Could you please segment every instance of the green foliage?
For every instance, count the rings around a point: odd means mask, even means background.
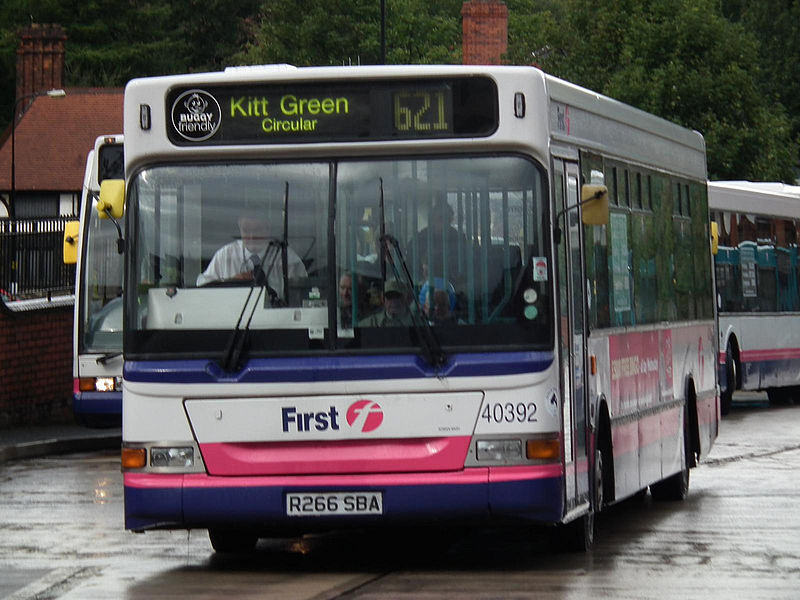
[[[539,53],[536,62],[549,72],[703,133],[707,142],[709,178],[717,179],[791,180],[796,147],[792,145],[790,122],[786,110],[765,91],[760,79],[759,39],[742,26],[723,18],[713,0],[566,0],[557,13],[552,6],[536,7],[510,21],[512,48],[508,55],[515,61],[530,63],[531,52]]]
[[[154,2],[147,0],[66,0],[7,0],[0,9],[0,125],[5,125],[10,117],[14,100],[16,51],[19,43],[18,30],[33,23],[61,25],[66,30],[65,57],[65,87],[122,87],[129,80],[135,77],[201,70],[216,70],[228,65],[232,54],[241,48],[244,38],[244,19],[255,12],[259,0],[240,0],[234,3],[227,0],[174,0],[168,3]]]
[[[549,72],[702,132],[708,144],[709,177],[790,181],[793,167],[800,164],[800,5],[798,0],[596,0],[505,0],[509,10],[509,63],[536,64]],[[32,23],[58,23],[66,29],[66,86],[122,86],[132,77],[215,70],[234,64],[288,63],[299,66],[381,63],[381,5],[385,5],[385,62],[392,64],[459,63],[461,59],[461,0],[305,0],[173,0],[168,3],[145,0],[4,0],[0,5],[0,128],[8,124],[14,100],[17,30]]]
[[[244,50],[233,57],[237,62],[249,64],[287,63],[298,66],[359,64],[379,64],[381,60],[381,4],[373,0],[307,0],[300,11],[293,0],[277,0],[264,5],[257,19],[250,21],[248,41]],[[385,36],[386,62],[392,64],[451,63],[460,61],[460,0],[433,3],[423,0],[386,0],[385,5]]]

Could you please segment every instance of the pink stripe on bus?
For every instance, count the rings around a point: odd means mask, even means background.
[[[199,445],[209,475],[228,476],[288,475],[428,471],[451,471],[463,468],[471,437],[464,437],[336,441],[332,442],[216,443]]]
[[[214,477],[204,474],[158,474],[129,472],[124,474],[124,487],[146,489],[204,488],[285,487],[306,487],[349,488],[361,486],[371,487],[443,485],[478,485],[490,483],[530,480],[560,477],[564,474],[560,464],[512,467],[469,468],[454,472],[432,473],[406,473],[384,474],[283,476],[239,477],[234,478]]]
[[[742,362],[757,362],[779,360],[800,359],[800,348],[787,348],[783,349],[773,349],[743,350],[740,351],[740,358]]]

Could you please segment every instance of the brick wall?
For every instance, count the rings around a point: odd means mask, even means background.
[[[39,310],[11,314],[6,310],[0,310],[0,428],[28,425],[72,422],[72,331],[73,321],[72,306]]]
[[[463,64],[480,65],[495,65],[502,64],[502,57],[507,51],[508,10],[504,2],[500,0],[468,0],[462,4],[462,48]]]

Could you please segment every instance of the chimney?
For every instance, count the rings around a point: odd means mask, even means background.
[[[60,25],[48,24],[34,24],[19,31],[20,44],[17,50],[16,79],[16,99],[35,93],[63,87],[65,67],[64,63],[65,55],[64,43],[67,38],[64,30]],[[25,110],[26,103],[21,103],[18,116]]]
[[[502,64],[502,56],[507,52],[508,8],[502,0],[466,0],[462,6],[462,45],[463,64],[473,65]]]

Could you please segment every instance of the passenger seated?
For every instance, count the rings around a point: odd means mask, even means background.
[[[409,298],[403,285],[398,281],[394,279],[386,280],[383,293],[383,309],[379,312],[369,316],[359,322],[359,327],[407,327],[413,324],[412,317],[409,308]]]
[[[419,299],[424,315],[432,325],[437,325],[456,324],[458,321],[454,313],[457,299],[455,288],[452,284],[440,278],[435,278],[433,284],[432,288],[427,280],[420,291]]]

